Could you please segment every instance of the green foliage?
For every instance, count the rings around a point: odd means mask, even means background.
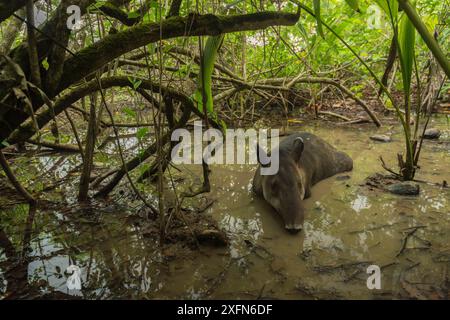
[[[346,0],[347,4],[354,10],[358,12],[360,11],[359,6],[359,1],[357,0]]]
[[[398,13],[398,4],[397,0],[375,0],[375,1],[382,9],[389,19],[393,21],[397,21]]]
[[[142,139],[148,135],[149,131],[148,127],[141,127],[143,128],[139,128],[136,133],[136,138],[141,141]]]
[[[203,50],[202,62],[199,74],[197,81],[197,89],[193,96],[194,101],[196,102],[199,110],[203,112],[203,101],[207,102],[206,103],[206,111],[211,114],[214,112],[213,104],[212,87],[212,74],[214,70],[214,66],[216,59],[217,53],[224,39],[224,35],[217,36],[209,37]],[[203,92],[206,95],[203,98]]]
[[[314,11],[317,21],[317,31],[319,35],[323,38],[325,38],[322,25],[321,16],[321,0],[314,0],[313,3],[314,7]]]
[[[138,12],[129,12],[127,15],[128,18],[131,19],[135,19],[139,17],[140,17],[140,13]]]
[[[48,59],[46,58],[41,62],[43,63],[41,63],[43,67],[45,70],[49,70],[49,66]]]
[[[132,85],[134,90],[137,90],[140,86],[142,84],[142,80],[130,77],[128,77],[128,79]]]
[[[2,146],[7,147],[11,145],[6,141],[2,141],[1,144]]]
[[[130,108],[128,107],[126,107],[122,109],[122,112],[126,115],[132,118],[135,118],[136,116],[136,112]]]
[[[404,91],[405,96],[409,96],[411,88],[411,80],[413,72],[414,67],[415,51],[415,29],[410,20],[406,15],[403,15],[400,21],[398,41],[399,45],[399,56],[401,65]]]

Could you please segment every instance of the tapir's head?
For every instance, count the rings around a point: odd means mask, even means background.
[[[304,174],[298,165],[304,149],[304,144],[302,138],[296,138],[290,150],[279,150],[279,169],[277,173],[273,175],[261,175],[263,195],[265,199],[281,216],[288,231],[292,233],[297,233],[303,228],[304,214],[304,209],[302,205],[302,201],[305,196]],[[261,166],[266,166],[261,163],[261,155],[265,156],[264,152],[258,145],[258,160]]]

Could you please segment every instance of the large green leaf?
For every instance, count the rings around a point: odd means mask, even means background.
[[[397,0],[375,0],[375,1],[382,9],[388,17],[393,19],[395,21],[397,20],[398,12],[398,4]]]
[[[203,51],[202,64],[203,70],[200,70],[197,83],[197,89],[194,94],[193,98],[197,105],[200,111],[203,111],[203,98],[202,93],[205,92],[206,108],[207,112],[212,114],[214,110],[213,106],[212,87],[212,75],[217,54],[218,51],[224,39],[224,35],[222,35],[209,37],[206,43],[205,47]],[[202,87],[204,83],[204,89]]]
[[[319,35],[323,38],[324,38],[324,34],[323,29],[321,17],[321,1],[319,0],[314,0],[313,5],[314,3],[314,13],[316,18],[317,24],[317,31]]]
[[[412,75],[414,68],[415,46],[415,30],[414,26],[410,20],[405,14],[401,18],[400,22],[398,39],[399,51],[399,55],[401,64],[403,83],[405,94],[409,95],[410,92]]]
[[[360,12],[359,5],[359,0],[346,0],[347,4],[354,10],[358,12]]]

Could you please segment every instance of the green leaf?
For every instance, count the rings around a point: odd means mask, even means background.
[[[150,3],[150,8],[157,9],[159,9],[159,5],[158,1],[154,0],[152,0]]]
[[[9,147],[11,145],[5,140],[1,142],[1,146],[2,145],[6,147]]]
[[[302,21],[298,21],[297,26],[300,31],[301,34],[304,39],[307,39],[308,37],[308,35],[304,26],[301,22]]]
[[[130,108],[128,107],[126,107],[121,110],[127,115],[134,118],[136,117],[136,112]]]
[[[128,79],[132,85],[134,90],[137,90],[142,83],[142,80],[134,78],[128,77]]]
[[[41,63],[44,69],[48,71],[49,70],[49,66],[48,59],[46,58],[41,62],[43,63]]]
[[[153,21],[151,16],[150,12],[147,12],[142,19],[143,24],[144,23],[148,23]]]
[[[398,5],[397,0],[375,0],[375,1],[381,8],[389,18],[393,18],[395,22],[396,21],[398,16]]]
[[[148,134],[149,130],[147,127],[141,127],[143,128],[139,128],[136,133],[136,136],[138,140],[141,140]]]
[[[321,0],[314,0],[314,12],[317,23],[317,31],[319,35],[323,38],[325,38],[324,35],[322,23],[321,18]]]
[[[213,113],[212,81],[212,75],[217,54],[218,51],[224,39],[224,35],[208,37],[203,53],[203,70],[200,70],[199,75],[197,81],[197,89],[191,98],[196,102],[199,110],[203,112],[203,98],[202,93],[204,92],[206,96],[206,109],[208,113]],[[202,75],[204,76],[204,80],[202,80]],[[205,87],[202,89],[203,83]]]
[[[346,0],[347,4],[354,10],[358,12],[360,12],[359,3],[359,1],[357,0]]]
[[[129,12],[128,15],[128,19],[136,19],[140,17],[140,13],[138,12]]]
[[[412,75],[414,69],[415,47],[415,30],[414,26],[410,20],[407,15],[403,15],[400,21],[398,41],[399,49],[399,54],[401,66],[403,82],[404,91],[406,95],[409,95],[411,87],[411,83]]]
[[[142,84],[142,80],[137,80],[139,81],[135,81],[133,84],[134,91],[135,90],[137,90],[140,86]]]

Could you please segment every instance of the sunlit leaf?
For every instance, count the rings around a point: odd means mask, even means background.
[[[5,140],[1,142],[1,146],[2,145],[6,147],[10,146],[10,144]]]
[[[132,12],[128,13],[128,18],[131,19],[136,19],[140,17],[140,13],[138,12]]]
[[[142,83],[142,80],[129,77],[128,78],[128,79],[132,85],[134,90],[137,90]]]
[[[148,134],[149,130],[147,127],[142,127],[144,128],[139,128],[136,133],[136,136],[138,140],[141,140]]]
[[[199,110],[202,111],[203,109],[203,97],[202,93],[205,93],[206,107],[207,113],[213,113],[212,81],[212,74],[214,69],[214,65],[216,60],[217,53],[224,39],[224,35],[208,37],[203,53],[203,65],[204,71],[200,70],[199,75],[197,81],[197,89],[192,97],[197,104]],[[203,74],[204,80],[202,77]],[[204,85],[204,88],[201,86]]]
[[[357,0],[346,0],[347,4],[354,10],[358,12],[360,12],[359,3],[359,1]]]
[[[136,112],[130,108],[128,107],[126,107],[122,109],[123,113],[124,113],[129,116],[134,118],[136,116]]]
[[[395,21],[396,21],[398,14],[398,5],[397,0],[375,0],[376,3],[380,6],[387,16],[387,17],[391,18]]]
[[[409,94],[411,86],[411,80],[414,67],[415,47],[415,30],[414,26],[410,20],[406,15],[403,15],[400,22],[398,39],[399,45],[399,51],[402,73],[403,83],[405,94]]]
[[[321,18],[321,1],[319,0],[314,0],[314,13],[316,17],[317,23],[317,31],[319,35],[323,38],[324,38],[324,34],[323,29]]]
[[[45,70],[49,70],[49,64],[47,58],[46,58],[42,61],[42,65]]]

